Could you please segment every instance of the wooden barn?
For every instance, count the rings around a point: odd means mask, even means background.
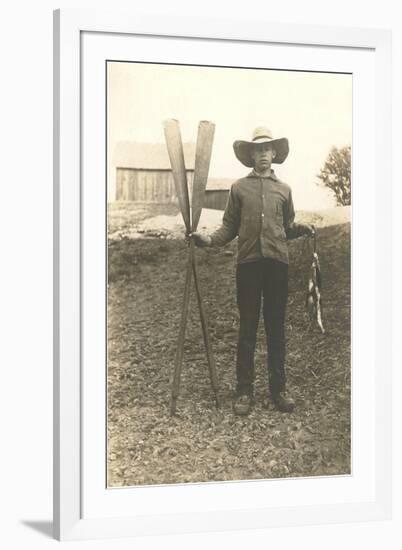
[[[177,203],[177,198],[169,159],[165,143],[158,144],[131,142],[120,142],[117,146],[112,160],[116,171],[116,184],[115,201],[129,201],[163,203]],[[215,178],[209,178],[204,200],[204,207],[213,209],[224,210],[233,179]],[[190,195],[191,196],[194,173],[195,143],[184,143],[183,147]]]
[[[207,208],[219,210],[224,210],[226,205],[229,193],[231,186],[234,181],[233,179],[221,178],[209,178],[208,181],[204,199],[204,208]]]
[[[165,143],[159,144],[128,142],[120,142],[117,146],[114,154],[113,163],[116,169],[116,201],[131,201],[169,203],[177,201],[170,163]],[[190,142],[183,145],[189,188],[191,193],[194,170],[195,145]]]

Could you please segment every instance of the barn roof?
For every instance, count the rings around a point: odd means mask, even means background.
[[[118,142],[113,153],[112,161],[115,167],[124,168],[156,170],[171,170],[170,161],[165,143],[143,143],[137,142],[124,141]],[[195,152],[195,143],[184,143],[183,145],[186,170],[194,170]]]
[[[231,186],[234,182],[235,181],[234,179],[226,178],[208,178],[207,187],[208,190],[230,190]]]

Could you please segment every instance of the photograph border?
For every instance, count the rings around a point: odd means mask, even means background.
[[[291,506],[269,511],[251,508],[218,513],[174,514],[153,515],[107,519],[83,519],[81,514],[82,458],[81,410],[83,398],[81,364],[81,264],[82,212],[81,189],[81,34],[86,32],[180,37],[184,39],[198,38],[237,41],[371,49],[375,56],[376,86],[376,122],[377,150],[384,162],[376,164],[377,180],[391,183],[391,149],[380,136],[391,135],[391,32],[382,30],[276,24],[265,21],[182,17],[178,18],[142,16],[124,13],[74,10],[56,10],[54,14],[54,410],[54,537],[60,540],[220,530],[356,521],[390,518],[391,510],[391,238],[391,223],[389,194],[377,194],[376,231],[376,256],[376,339],[375,422],[375,500],[350,504],[337,504],[321,506]]]

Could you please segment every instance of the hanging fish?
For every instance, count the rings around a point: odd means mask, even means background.
[[[311,267],[306,298],[306,307],[311,321],[317,321],[321,331],[324,335],[325,331],[323,326],[322,317],[322,308],[321,287],[322,281],[320,265],[318,255],[316,249],[316,233],[313,225],[314,232],[313,235],[313,250]]]

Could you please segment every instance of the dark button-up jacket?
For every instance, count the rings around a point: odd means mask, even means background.
[[[291,189],[288,185],[277,178],[272,169],[270,177],[261,177],[254,170],[246,177],[238,180],[232,185],[223,218],[222,224],[211,236],[213,246],[222,246],[238,236],[238,263],[258,260],[265,257],[275,259],[285,263],[289,263],[287,243],[287,239],[292,239],[302,235],[307,231],[305,226],[294,222],[295,214]]]

